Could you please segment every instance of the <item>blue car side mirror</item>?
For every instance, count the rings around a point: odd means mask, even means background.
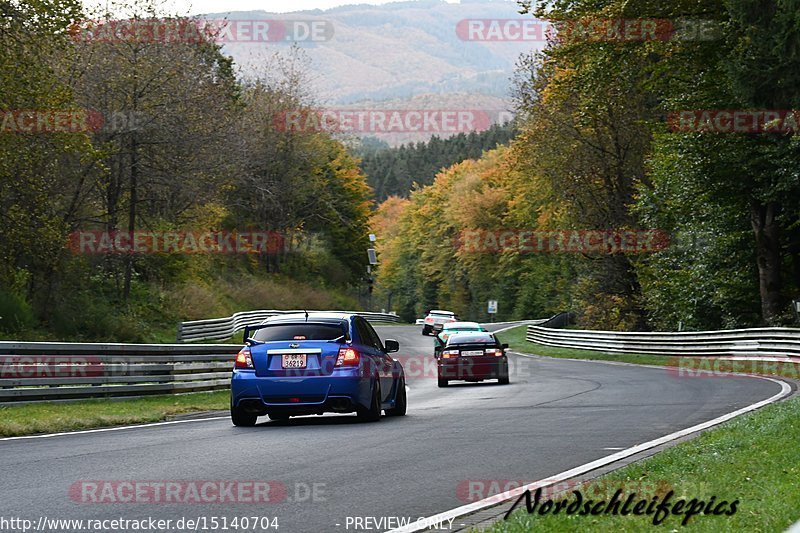
[[[386,353],[391,353],[399,351],[399,342],[393,339],[386,339],[384,345],[385,343],[385,347]]]

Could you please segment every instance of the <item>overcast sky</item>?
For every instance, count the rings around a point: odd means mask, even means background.
[[[192,14],[199,13],[229,11],[256,10],[262,10],[270,12],[284,12],[317,9],[325,9],[341,5],[364,3],[373,4],[387,3],[391,0],[302,0],[171,0],[188,9],[191,5]]]
[[[269,12],[286,12],[319,9],[326,9],[342,5],[355,4],[383,4],[399,0],[166,0],[164,5],[172,7],[167,11],[179,14],[192,14],[215,13],[231,11],[263,10]],[[88,6],[100,6],[105,4],[105,0],[84,0],[84,4]],[[457,0],[447,0],[453,2]]]

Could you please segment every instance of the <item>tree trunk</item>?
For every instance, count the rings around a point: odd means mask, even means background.
[[[138,164],[138,147],[135,133],[131,143],[131,158],[129,211],[128,226],[129,237],[133,239],[134,232],[136,227],[136,208],[138,200],[138,175],[139,171]],[[123,294],[123,300],[127,301],[130,293],[134,255],[132,247],[126,257]]]
[[[755,200],[751,205],[751,221],[755,237],[756,251],[762,312],[762,319],[767,325],[777,323],[783,308],[781,266],[781,253],[777,213],[780,206],[774,202],[763,204]]]
[[[798,226],[800,220],[795,219],[790,225],[792,228],[788,233],[787,240],[787,251],[791,259],[792,269],[791,273],[792,277],[792,284],[796,289],[800,287],[800,226]]]

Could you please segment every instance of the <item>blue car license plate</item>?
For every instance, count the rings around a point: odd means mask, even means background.
[[[282,369],[301,369],[307,367],[307,354],[282,354]]]

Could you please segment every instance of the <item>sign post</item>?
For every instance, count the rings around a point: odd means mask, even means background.
[[[372,309],[372,298],[374,279],[371,271],[373,266],[378,265],[377,255],[375,247],[367,249],[368,258],[367,273],[366,277],[368,294],[368,299],[367,308],[370,312]],[[374,235],[370,234],[370,240],[374,242]]]
[[[487,311],[491,318],[491,322],[494,322],[495,314],[497,313],[498,305],[498,301],[496,300],[489,300],[487,303]]]

